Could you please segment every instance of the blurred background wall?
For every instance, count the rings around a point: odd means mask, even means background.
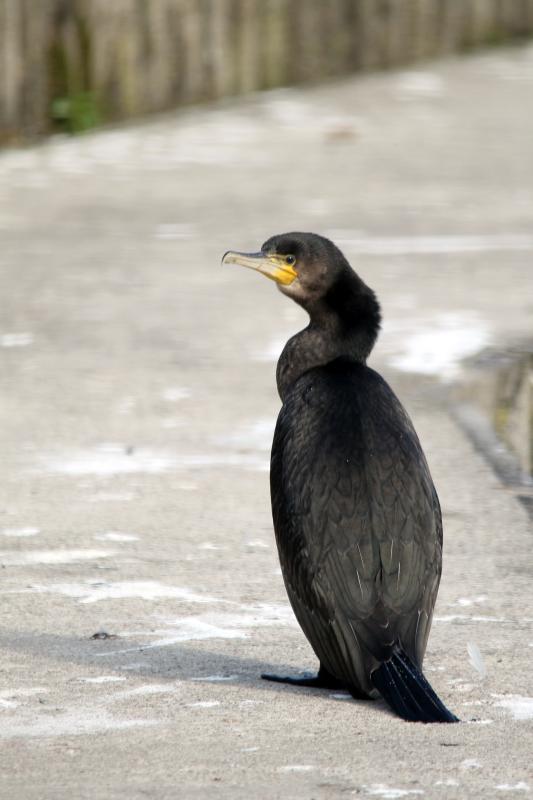
[[[533,0],[0,0],[0,144],[57,130],[80,131],[105,122],[164,110],[185,104],[291,84],[316,81],[358,70],[389,67],[533,33]]]

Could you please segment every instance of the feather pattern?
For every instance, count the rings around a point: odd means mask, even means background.
[[[277,545],[287,591],[298,621],[323,666],[358,694],[375,695],[370,673],[391,656],[398,642],[414,664],[421,669],[441,573],[442,533],[440,507],[423,452],[409,417],[387,383],[366,365],[342,358],[304,372],[286,391],[276,427],[271,458],[271,498]]]

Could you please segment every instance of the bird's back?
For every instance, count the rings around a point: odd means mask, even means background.
[[[370,671],[390,655],[398,641],[411,659],[421,667],[441,572],[442,530],[438,499],[416,433],[404,409],[385,381],[370,368],[342,358],[304,373],[288,390],[276,425],[271,462],[271,489],[274,524],[284,579],[296,616],[322,664],[333,674],[358,691],[371,694]]]

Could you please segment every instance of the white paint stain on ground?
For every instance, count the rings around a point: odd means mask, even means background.
[[[408,333],[402,340],[402,353],[393,356],[388,359],[391,366],[401,371],[429,375],[436,375],[445,380],[452,379],[458,373],[460,361],[479,351],[490,342],[487,326],[472,313],[455,313],[437,314],[433,320],[427,323],[422,321],[418,324],[416,333]]]
[[[455,779],[451,778],[444,780],[439,780],[435,782],[435,786],[446,786],[450,787],[455,786],[459,786],[459,782]]]
[[[32,334],[28,332],[22,332],[20,333],[6,333],[0,335],[0,347],[7,348],[23,347],[33,344],[34,338]]]
[[[148,643],[130,648],[110,651],[98,655],[103,657],[169,646],[187,641],[198,641],[212,639],[247,639],[251,630],[258,627],[297,626],[292,609],[287,605],[258,604],[239,606],[239,613],[228,613],[208,612],[204,614],[161,620],[167,627],[148,632],[140,630],[120,633],[122,637],[136,637],[147,636],[152,639]]]
[[[215,603],[222,602],[217,598],[207,595],[201,595],[187,588],[170,586],[154,581],[124,581],[115,583],[99,582],[77,583],[62,583],[43,585],[34,585],[28,589],[10,590],[5,594],[24,593],[42,593],[57,594],[78,599],[80,603],[85,604],[95,603],[105,600],[115,600],[136,598],[146,600],[171,599],[194,603]]]
[[[109,712],[106,705],[137,696],[157,695],[177,690],[177,684],[147,684],[105,696],[92,694],[89,702],[74,701],[69,707],[54,708],[54,713],[50,714],[50,705],[44,706],[37,701],[49,690],[42,687],[27,689],[14,689],[0,693],[0,701],[5,700],[5,707],[8,711],[19,706],[14,716],[4,715],[0,729],[0,739],[55,737],[69,735],[90,735],[110,731],[158,725],[160,721],[156,719],[121,718]],[[113,675],[102,675],[78,678],[78,682],[85,684],[105,684],[126,681],[126,678]],[[33,703],[29,702],[33,697]]]
[[[232,639],[247,638],[247,631],[236,625],[233,615],[207,615],[201,616],[179,618],[168,622],[170,629],[156,631],[162,638],[152,643],[153,647],[167,646],[178,642],[211,639]]]
[[[398,256],[431,255],[444,255],[472,253],[516,251],[526,251],[533,250],[533,235],[520,233],[514,234],[447,235],[427,236],[400,236],[382,237],[362,236],[356,231],[337,229],[328,231],[325,235],[335,241],[337,245],[353,255]]]
[[[479,595],[471,598],[467,597],[461,597],[457,599],[454,603],[450,603],[447,605],[452,606],[469,607],[473,605],[486,603],[488,596],[486,595]]]
[[[223,682],[232,681],[238,679],[239,675],[210,675],[208,676],[193,677],[189,678],[190,681],[201,682]]]
[[[395,82],[397,89],[403,94],[429,98],[440,97],[444,94],[445,84],[443,78],[438,74],[427,71],[406,71],[399,74]]]
[[[94,708],[81,708],[58,713],[52,716],[33,715],[27,719],[15,718],[8,720],[4,719],[0,731],[0,739],[57,737],[69,735],[73,736],[93,734],[116,730],[123,730],[140,727],[154,726],[158,724],[158,720],[138,719],[119,719],[112,715],[104,708],[98,706]]]
[[[19,704],[17,701],[6,698],[2,696],[2,693],[0,693],[0,709],[3,708],[11,709],[12,708],[16,708]]]
[[[0,551],[0,563],[9,566],[67,564],[110,557],[115,555],[115,551],[109,550],[93,550],[89,549],[85,550],[38,550],[22,552],[6,551]]]
[[[101,534],[98,534],[93,537],[97,540],[119,542],[130,542],[139,540],[139,536],[133,534],[112,531]]]
[[[140,672],[144,670],[149,668],[149,664],[146,662],[135,662],[131,663],[119,665],[121,670],[136,672],[134,671]]]
[[[396,800],[411,795],[422,795],[424,794],[423,790],[417,789],[405,789],[389,787],[383,784],[371,784],[373,785],[363,787],[367,795],[381,797],[387,800]]]
[[[176,454],[139,449],[130,452],[127,447],[120,445],[103,445],[93,450],[66,453],[61,456],[44,457],[39,461],[47,471],[55,474],[76,476],[87,475],[109,476],[121,474],[133,474],[137,473],[154,474],[176,470],[214,468],[226,468],[231,467],[249,469],[256,471],[269,471],[269,457],[250,453],[226,452],[228,451],[200,454]]]
[[[35,527],[23,527],[21,528],[7,528],[0,531],[0,534],[6,537],[15,538],[24,538],[36,536],[40,533],[40,529]]]
[[[175,693],[179,687],[175,684],[147,684],[145,685],[136,687],[115,693],[111,699],[113,701],[125,699],[133,697]]]
[[[7,154],[0,161],[0,175],[16,180],[18,186],[46,186],[48,181],[62,174],[71,176],[92,175],[99,170],[106,181],[136,172],[175,170],[189,164],[215,165],[219,168],[247,164],[257,169],[268,162],[263,148],[257,146],[258,137],[263,131],[259,122],[245,117],[237,111],[193,113],[176,125],[154,123],[146,128],[93,133],[75,140],[59,137],[46,141],[42,147],[26,153]],[[161,232],[166,239],[168,234],[195,234],[193,226],[189,230],[181,228],[163,228]]]
[[[9,689],[0,691],[0,708],[11,709],[18,707],[30,698],[48,693],[48,689],[41,687],[33,687],[31,688],[23,688]]]
[[[511,791],[515,792],[517,791],[526,792],[530,792],[530,785],[523,781],[520,781],[515,784],[509,784],[505,783],[496,785],[496,789],[500,791]]]
[[[192,708],[200,708],[204,709],[209,708],[220,706],[220,701],[199,701],[193,703],[187,704],[187,707]]]
[[[278,772],[285,773],[300,773],[309,772],[314,770],[317,768],[313,765],[303,764],[297,764],[293,765],[289,765],[283,766],[278,768]]]
[[[498,701],[493,705],[507,709],[512,715],[515,720],[528,720],[533,719],[533,697],[528,697],[517,695],[509,695],[505,696],[491,695],[494,697],[499,697]]]
[[[117,444],[104,444],[92,450],[66,453],[62,456],[44,457],[44,464],[47,470],[54,473],[70,475],[94,475],[109,476],[117,474],[146,473],[150,474],[163,472],[177,467],[177,459],[174,455],[147,450],[138,450],[130,452],[126,446]]]
[[[100,653],[98,657],[105,657],[165,647],[187,641],[200,641],[210,639],[242,639],[247,637],[247,632],[239,629],[222,627],[221,623],[217,624],[198,617],[187,617],[169,622],[170,629],[160,629],[152,631],[148,634],[144,631],[138,631],[123,633],[123,637],[157,636],[158,638],[140,646]]]

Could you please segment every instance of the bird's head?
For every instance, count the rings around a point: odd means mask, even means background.
[[[345,271],[353,272],[340,250],[329,239],[313,233],[292,232],[273,236],[266,241],[258,253],[246,253],[229,251],[223,256],[222,264],[234,263],[257,270],[276,282],[280,291],[290,297],[305,308],[309,310],[325,297]]]
[[[322,332],[323,341],[327,341],[327,352],[330,358],[342,356],[364,361],[372,349],[380,327],[380,308],[375,294],[354,271],[340,250],[329,239],[313,233],[294,232],[274,236],[268,239],[258,253],[245,253],[229,251],[223,256],[222,264],[238,264],[258,271],[275,281],[281,291],[303,307],[309,314],[313,330]]]

